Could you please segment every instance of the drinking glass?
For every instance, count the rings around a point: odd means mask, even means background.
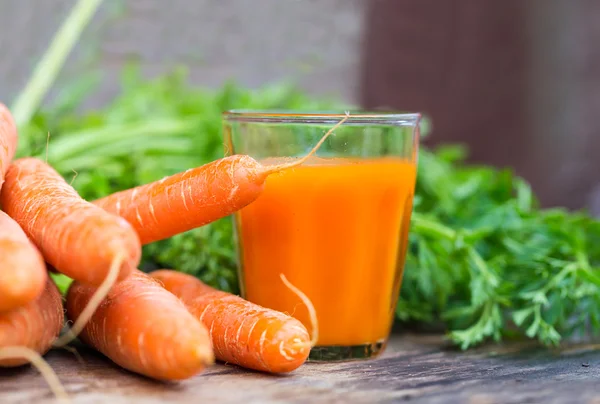
[[[350,113],[346,121],[331,134],[313,156],[300,165],[269,176],[259,198],[235,214],[235,233],[241,294],[248,301],[292,315],[301,321],[312,335],[318,331],[317,341],[310,354],[309,361],[325,361],[363,359],[376,356],[384,350],[390,334],[403,274],[416,177],[421,114],[372,114]],[[224,112],[224,135],[226,155],[247,154],[266,166],[291,161],[307,155],[328,130],[345,117],[344,113],[306,113],[236,110]],[[307,306],[282,280],[282,274],[309,299],[316,312],[317,326],[314,330]]]

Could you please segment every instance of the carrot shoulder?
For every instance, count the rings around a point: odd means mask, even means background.
[[[44,260],[40,252],[29,240],[19,225],[4,212],[0,210],[0,313],[21,307],[37,299],[43,291],[48,277]]]
[[[15,154],[17,146],[17,132],[16,125],[11,113],[4,104],[0,103],[0,189],[4,181],[4,177],[9,165]]]
[[[222,361],[265,372],[280,373],[293,371],[307,360],[311,347],[311,341],[307,330],[299,320],[280,312],[251,303],[238,296],[211,288],[193,276],[172,270],[158,270],[148,274],[160,282],[165,288],[183,301],[194,316],[201,320],[209,330],[214,348],[216,358]]]
[[[246,206],[255,200],[263,190],[266,178],[271,174],[303,164],[317,150],[331,133],[349,117],[346,116],[326,133],[312,150],[306,156],[291,163],[268,166],[263,165],[247,155],[236,155],[223,158],[193,169],[147,184],[112,194],[92,202],[98,206],[127,220],[137,231],[143,244],[152,243],[201,226],[230,215]]]
[[[83,341],[125,369],[159,380],[177,380],[189,378],[198,373],[214,361],[210,339],[206,328],[192,316],[180,300],[160,286],[156,281],[136,269],[129,277],[115,285],[82,330],[80,337]],[[67,315],[70,320],[76,320],[94,292],[93,287],[74,282],[68,290],[66,303]]]
[[[26,364],[29,360],[19,355],[9,355],[8,350],[16,347],[20,348],[24,347],[32,350],[39,354],[43,355],[49,351],[53,342],[58,335],[63,325],[64,315],[61,295],[53,281],[47,278],[43,292],[37,299],[26,305],[11,311],[0,314],[0,367],[11,367]]]

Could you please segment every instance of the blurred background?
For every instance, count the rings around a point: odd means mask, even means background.
[[[118,92],[118,74],[129,59],[139,60],[144,74],[152,76],[182,64],[188,67],[192,83],[208,87],[220,85],[230,78],[252,88],[277,80],[291,80],[311,94],[326,94],[365,108],[388,108],[424,112],[432,118],[433,131],[426,143],[462,142],[469,146],[471,162],[511,168],[531,182],[543,205],[587,209],[600,216],[600,161],[594,157],[599,150],[600,65],[600,2],[587,0],[509,0],[484,2],[476,0],[171,0],[106,0],[84,33],[54,88],[60,88],[60,81],[82,72],[100,71],[107,77],[102,87],[82,108],[102,105]],[[0,97],[11,100],[25,84],[32,69],[75,1],[71,0],[0,0]]]

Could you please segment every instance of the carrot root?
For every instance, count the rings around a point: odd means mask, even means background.
[[[61,348],[70,353],[73,354],[73,355],[80,364],[84,366],[85,362],[83,358],[79,353],[75,347],[67,346],[69,345],[65,345],[61,347]]]
[[[83,329],[80,336],[81,341],[100,352],[116,364],[131,371],[157,380],[170,381],[187,379],[201,372],[215,361],[208,331],[205,326],[192,315],[178,298],[160,286],[158,282],[139,270],[135,270],[129,277],[115,284]],[[79,282],[74,282],[70,287],[66,297],[67,318],[77,321],[98,289]]]
[[[311,348],[315,346],[318,340],[319,334],[318,320],[315,308],[308,296],[298,288],[291,283],[286,277],[283,273],[280,276],[284,284],[294,293],[299,297],[307,308],[309,315],[312,330],[311,335],[311,339],[310,344]]]
[[[57,399],[62,403],[70,403],[71,401],[58,377],[51,367],[43,358],[40,354],[33,350],[24,346],[9,346],[0,348],[0,360],[5,359],[10,359],[23,358],[29,361],[40,373]]]
[[[45,162],[48,163],[48,156],[49,146],[50,136],[50,132],[47,132],[46,148],[45,153]]]
[[[106,297],[117,280],[119,275],[120,269],[127,256],[123,253],[116,255],[110,267],[106,277],[102,284],[96,290],[86,306],[78,317],[71,328],[67,331],[53,343],[53,347],[63,347],[75,339],[83,329],[87,323],[92,317],[97,309]]]
[[[260,306],[233,294],[218,290],[207,285],[194,276],[174,270],[163,269],[150,272],[150,276],[159,281],[162,286],[181,300],[192,314],[204,324],[209,331],[216,358],[222,362],[231,363],[247,368],[272,373],[285,373],[293,371],[305,362],[310,352],[310,334],[304,325],[297,319],[279,311]]]
[[[310,152],[301,158],[296,161],[289,163],[275,165],[266,167],[264,174],[268,175],[287,169],[299,166],[308,160],[312,156],[313,156],[331,134],[348,119],[350,118],[350,113],[346,111],[344,119],[343,118],[326,132],[315,146],[311,150]]]

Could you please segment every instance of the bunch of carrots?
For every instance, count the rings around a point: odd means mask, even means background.
[[[0,291],[0,367],[20,366],[31,363],[38,367],[55,393],[61,397],[67,396],[55,375],[42,358],[51,348],[65,346],[77,338],[125,369],[159,380],[171,381],[189,378],[199,373],[217,360],[260,371],[277,373],[294,371],[306,361],[317,336],[318,325],[313,323],[312,338],[303,324],[289,315],[259,306],[234,295],[211,288],[196,278],[171,269],[158,270],[147,274],[138,269],[142,246],[202,226],[229,215],[253,202],[260,194],[269,175],[300,165],[315,152],[330,134],[350,116],[346,116],[325,134],[309,154],[290,163],[265,167],[247,155],[229,156],[158,181],[116,193],[94,201],[84,200],[54,168],[41,159],[26,157],[14,160],[18,139],[15,121],[7,107],[0,103]],[[49,275],[49,271],[61,273],[74,279],[64,299]],[[310,309],[310,301],[282,276],[282,281],[296,292]]]

